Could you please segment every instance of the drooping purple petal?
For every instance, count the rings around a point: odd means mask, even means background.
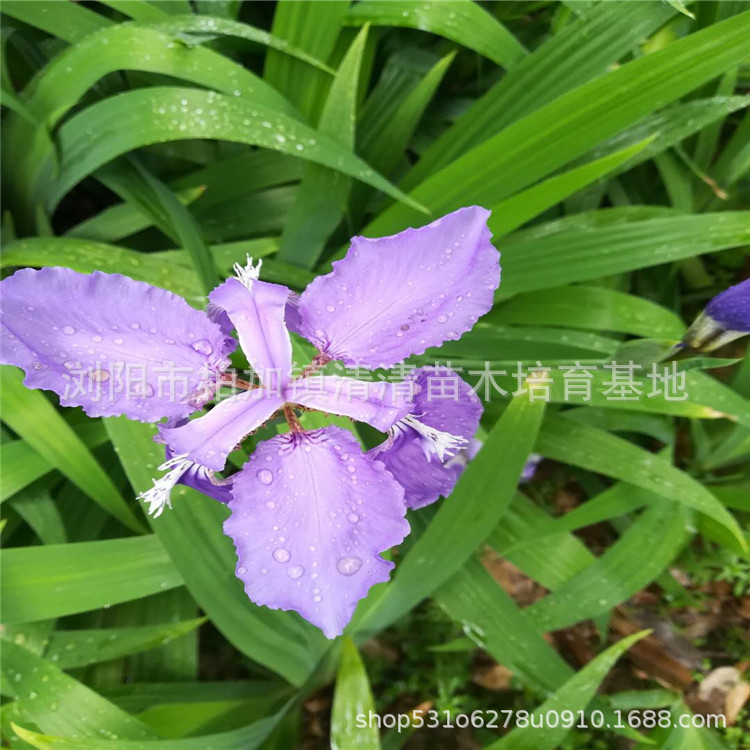
[[[178,483],[194,489],[226,505],[232,498],[231,491],[233,481],[232,477],[226,479],[214,476],[214,472],[197,463],[192,463],[183,475],[179,478]],[[173,420],[169,427],[177,427],[188,422],[186,420]],[[173,459],[175,455],[167,445],[165,460]]]
[[[387,382],[363,381],[331,375],[332,376],[314,376],[296,380],[286,388],[286,401],[318,410],[352,418],[369,424],[384,433],[409,412],[408,390]]]
[[[194,419],[179,427],[161,427],[160,432],[161,438],[174,455],[185,455],[192,460],[214,471],[218,471],[224,468],[227,457],[244,438],[259,427],[284,405],[283,398],[273,395],[264,389],[259,388],[240,393],[217,403],[206,415]]]
[[[706,313],[712,318],[719,323],[727,330],[742,332],[750,332],[750,278],[738,284],[730,287],[713,298],[706,307]]]
[[[117,274],[82,274],[66,268],[50,267],[39,270],[25,269],[4,280],[0,286],[0,310],[2,314],[2,363],[20,366],[26,373],[25,385],[57,392],[63,406],[81,406],[91,416],[123,415],[149,423],[163,417],[185,417],[212,395],[216,376],[228,365],[227,355],[237,346],[202,312],[194,309],[175,294]]]
[[[209,298],[211,305],[222,309],[236,329],[241,346],[250,363],[264,386],[277,394],[291,377],[292,361],[291,341],[284,322],[286,305],[290,292],[286,287],[258,280],[248,280],[249,288],[237,279],[229,279],[210,293]]]
[[[274,609],[295,610],[332,638],[342,632],[357,604],[373,584],[387,580],[393,565],[378,554],[399,543],[410,530],[404,516],[403,490],[381,464],[362,455],[360,446],[350,433],[334,426],[306,433],[288,433],[261,443],[234,480],[231,514],[224,525],[224,532],[233,539],[238,554],[237,576],[243,581],[247,595],[254,602]]]
[[[413,354],[418,354],[447,340],[458,338],[490,309],[500,278],[499,254],[492,244],[486,222],[490,212],[478,206],[458,210],[422,228],[410,229],[393,236],[377,239],[354,237],[346,258],[333,264],[333,273],[314,279],[299,298],[300,332],[326,354],[347,364],[371,368],[393,366]]]
[[[467,447],[442,461],[436,450],[430,450],[429,439],[405,422],[395,425],[393,438],[369,452],[372,457],[382,462],[404,488],[406,504],[413,509],[422,507],[450,494],[474,449],[471,440],[477,429],[483,409],[478,398],[469,385],[454,372],[446,368],[421,368],[413,371],[414,398],[410,413],[419,423],[464,440]]]

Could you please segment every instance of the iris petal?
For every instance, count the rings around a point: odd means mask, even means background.
[[[210,293],[209,298],[211,305],[223,310],[236,329],[243,350],[263,385],[277,393],[290,380],[292,367],[292,351],[290,338],[285,325],[285,312],[290,290],[283,286],[257,280],[248,280],[248,286],[236,279],[229,279]]]
[[[286,390],[287,400],[310,408],[343,416],[367,423],[379,430],[385,432],[408,413],[409,407],[406,392],[390,383],[362,381],[336,376],[314,376],[308,378],[296,380]]]
[[[233,539],[238,554],[237,576],[243,581],[247,595],[254,602],[274,609],[295,610],[332,638],[341,633],[350,619],[357,603],[374,584],[387,580],[393,565],[378,554],[399,543],[410,530],[404,516],[403,490],[380,463],[362,456],[360,445],[349,432],[333,426],[307,433],[289,433],[261,443],[234,480],[230,517],[224,524],[224,532]]]
[[[254,389],[230,397],[221,401],[206,414],[178,427],[161,427],[160,432],[161,438],[174,455],[186,455],[193,461],[215,471],[223,469],[226,462],[226,458],[245,437],[258,428],[278,410],[283,406],[283,398],[272,395],[264,389]]]
[[[462,452],[441,462],[437,450],[425,450],[425,435],[412,428],[408,421],[396,426],[394,439],[370,451],[370,455],[382,462],[404,488],[406,504],[413,509],[423,507],[450,493],[467,463]],[[427,426],[467,441],[466,451],[471,450],[471,440],[476,432],[483,409],[478,398],[469,385],[449,368],[419,368],[411,374],[414,385],[414,399],[411,412],[417,420]]]
[[[52,267],[39,270],[25,269],[2,281],[0,307],[2,314],[2,363],[20,366],[26,373],[25,385],[57,392],[63,406],[80,406],[91,416],[124,415],[143,422],[154,422],[163,417],[184,417],[193,412],[198,404],[211,396],[216,377],[228,364],[226,358],[236,345],[202,312],[191,308],[183,299],[170,292],[118,274],[82,274],[66,268]]]
[[[394,236],[375,239],[354,237],[346,258],[333,264],[333,272],[313,280],[300,297],[298,330],[324,353],[347,364],[371,368],[393,366],[411,355],[423,353],[427,348],[459,337],[492,307],[494,291],[500,283],[499,254],[491,243],[487,225],[488,211],[479,207],[462,208],[420,229],[409,229]]]

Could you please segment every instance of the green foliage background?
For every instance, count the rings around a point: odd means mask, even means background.
[[[55,265],[123,273],[178,292],[194,304],[246,254],[264,258],[263,277],[299,289],[344,253],[348,236],[384,236],[474,202],[492,209],[491,230],[502,254],[503,280],[494,309],[473,331],[438,354],[469,370],[488,360],[499,371],[518,361],[550,365],[639,357],[679,339],[704,302],[748,269],[750,132],[750,8],[743,2],[436,2],[278,2],[104,0],[86,3],[3,0],[3,268]],[[225,508],[183,487],[174,494],[174,511],[147,520],[133,497],[150,486],[162,457],[151,427],[119,419],[91,420],[23,387],[15,369],[2,369],[2,652],[3,739],[17,748],[221,750],[299,747],[303,701],[335,680],[330,735],[335,748],[397,748],[409,737],[355,728],[353,711],[383,705],[389,689],[372,694],[358,647],[378,634],[424,648],[461,635],[448,650],[479,649],[511,670],[529,709],[601,710],[609,719],[624,697],[595,692],[616,661],[641,635],[607,644],[610,612],[654,581],[675,596],[681,585],[666,572],[684,550],[743,560],[750,492],[750,359],[719,379],[709,369],[720,363],[697,358],[688,364],[686,402],[659,397],[567,403],[555,375],[551,403],[494,397],[483,418],[484,447],[449,498],[412,516],[413,535],[397,556],[396,575],[362,602],[346,638],[330,643],[298,616],[251,605],[235,577],[233,545],[220,531]],[[589,499],[572,513],[555,519],[537,493],[518,491],[518,476],[532,450],[559,463]],[[590,747],[587,732],[557,728],[474,733],[479,745],[496,749]],[[488,546],[548,590],[547,596],[521,610],[479,562]],[[577,673],[543,635],[591,619],[602,634],[600,654]],[[640,736],[627,728],[600,735],[612,746],[630,736],[639,747],[722,748],[720,735],[699,729],[660,728]],[[677,693],[649,690],[628,705],[688,711]],[[612,544],[593,551],[573,532],[595,523],[607,523]],[[442,625],[418,630],[428,599],[439,606]],[[418,689],[440,690],[429,678]]]

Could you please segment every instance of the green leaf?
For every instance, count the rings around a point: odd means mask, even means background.
[[[84,738],[93,739],[100,743],[121,738],[138,739],[155,739],[154,733],[138,720],[117,707],[52,664],[13,642],[2,638],[0,645],[2,652],[2,673],[16,695],[16,709],[45,732],[66,736],[72,739]]]
[[[657,219],[589,230],[571,230],[533,239],[506,240],[502,251],[504,278],[498,293],[503,298],[518,293],[560,286],[569,283],[589,280],[747,244],[750,240],[750,212],[724,212],[665,219]]]
[[[510,502],[522,471],[537,435],[544,410],[544,401],[530,401],[522,397],[513,400],[489,433],[480,452],[468,465],[450,496],[443,501],[427,529],[415,542],[399,566],[393,579],[376,605],[354,627],[358,630],[379,630],[399,618],[430,594],[459,569],[502,517]],[[503,456],[503,463],[498,466],[497,455]]]
[[[205,622],[205,617],[192,620],[134,627],[70,630],[72,631],[58,630],[52,634],[49,645],[44,655],[46,659],[55,663],[59,669],[65,670],[134,654],[163,645],[194,631]]]
[[[65,526],[59,509],[49,493],[48,483],[42,481],[19,494],[12,500],[11,505],[14,509],[32,529],[43,544],[64,544],[67,540]],[[5,461],[8,455],[4,454]]]
[[[494,206],[488,225],[494,237],[499,238],[509,233],[563,200],[626,163],[645,149],[653,138],[649,138],[622,150],[550,178],[507,199]]]
[[[452,618],[463,625],[464,632],[497,661],[505,665],[523,680],[537,690],[555,690],[572,675],[573,671],[555,649],[547,643],[541,634],[510,597],[493,579],[477,559],[471,558],[465,566],[434,593],[435,600]]]
[[[427,151],[403,181],[404,190],[410,190],[463,154],[522,118],[550,103],[550,91],[557,98],[599,76],[661,25],[673,13],[666,5],[654,3],[623,3],[602,2],[594,4],[592,11],[554,34],[505,75],[470,107]]]
[[[23,374],[15,368],[3,366],[0,371],[2,419],[12,429],[34,450],[91,498],[125,525],[136,531],[146,531],[144,527],[120,494],[110,478],[74,431],[40,392],[27,389],[23,384]]]
[[[378,728],[375,724],[369,724],[362,729],[357,720],[359,716],[369,716],[369,712],[375,713],[375,706],[366,671],[355,644],[350,638],[344,638],[341,647],[341,660],[337,677],[331,719],[331,750],[350,750],[357,747],[363,750],[380,750],[380,740]]]
[[[209,91],[176,87],[153,87],[124,93],[92,105],[67,121],[60,128],[59,137],[62,160],[59,179],[50,197],[53,206],[80,180],[117,156],[145,145],[195,138],[212,138],[261,146],[322,164],[359,179],[398,199],[417,205],[352,154],[325,136],[280,112],[263,106],[251,104],[240,97],[228,97]]]
[[[340,22],[348,10],[349,2],[341,0],[320,0],[314,3],[296,2],[279,3],[275,7],[271,34],[324,61],[329,61],[341,31]],[[296,105],[309,122],[316,122],[330,82],[329,77],[316,70],[274,50],[269,50],[265,60],[264,79]]]
[[[159,540],[153,534],[137,537],[78,543],[2,549],[0,553],[3,594],[2,622],[14,623],[53,618],[86,611],[145,596],[182,585],[182,580]]]
[[[442,0],[438,2],[420,2],[397,0],[385,3],[374,0],[364,0],[353,6],[344,20],[348,24],[360,25],[368,22],[378,26],[397,26],[417,29],[439,35],[451,40],[486,57],[502,67],[510,69],[526,57],[526,49],[499,21],[479,5],[469,0]]]
[[[630,442],[599,429],[557,416],[548,415],[545,419],[536,444],[535,450],[545,456],[615,478],[692,508],[711,517],[729,530],[737,540],[740,549],[744,549],[745,543],[744,537],[735,519],[707,489],[687,474],[677,469],[661,457],[654,455]]]
[[[351,182],[349,178],[335,171],[316,164],[308,164],[281,237],[279,255],[281,260],[310,268],[315,266],[329,237],[343,217]],[[365,25],[350,46],[331,85],[318,126],[320,132],[353,153],[354,147],[356,106],[361,66],[369,27]]]
[[[489,750],[555,750],[570,730],[563,722],[554,727],[542,718],[542,725],[539,729],[539,717],[551,715],[560,716],[562,711],[570,711],[576,715],[585,708],[595,695],[599,685],[618,659],[634,644],[650,633],[650,631],[642,631],[620,640],[590,662],[572,677],[534,712],[536,725],[513,729],[507,736],[489,746]]]
[[[517,121],[424,181],[411,193],[412,197],[429,208],[436,215],[473,203],[492,205],[553,171],[652,111],[664,106],[735,65],[750,52],[750,12],[745,12],[670,44],[668,48],[635,60],[556,99],[540,109]],[[368,226],[367,235],[377,236],[399,230],[415,221],[424,221],[411,209],[394,205]]]
[[[39,0],[33,4],[23,0],[7,0],[3,3],[2,12],[10,17],[21,21],[55,36],[68,42],[75,42],[103,28],[114,24],[111,20],[79,4],[70,2],[59,2],[59,0]]]
[[[690,510],[683,505],[671,503],[652,496],[651,504],[625,532],[617,542],[607,549],[603,555],[573,578],[567,581],[552,594],[532,604],[524,613],[544,632],[550,632],[609,612],[656,579],[678,554],[690,537]]]
[[[555,325],[592,330],[612,331],[640,336],[680,339],[685,331],[685,325],[674,312],[645,298],[601,287],[580,285],[573,287],[565,287],[522,293],[495,306],[481,321],[488,323],[531,325],[536,326]]]
[[[180,246],[185,249],[201,285],[203,292],[207,295],[218,285],[219,279],[213,259],[201,233],[199,226],[188,209],[177,197],[171,189],[135,162],[135,168],[154,197],[156,203],[160,205],[168,217],[173,227]]]

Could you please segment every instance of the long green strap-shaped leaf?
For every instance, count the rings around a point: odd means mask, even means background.
[[[337,171],[312,163],[307,166],[293,205],[282,233],[278,257],[284,261],[311,268],[315,266],[328,238],[342,219],[346,206],[351,180]],[[334,140],[349,151],[354,153],[355,123],[359,78],[369,27],[365,26],[350,45],[331,85],[318,126],[320,133]]]
[[[603,555],[573,578],[562,585],[555,592],[531,605],[525,613],[542,632],[550,632],[609,612],[656,579],[676,556],[690,537],[689,524],[692,513],[687,507],[669,502],[652,496],[651,504],[625,532]]]
[[[633,61],[558,98],[513,124],[431,176],[412,191],[411,196],[438,215],[468,204],[493,205],[565,164],[642,117],[666,105],[737,64],[750,52],[750,15],[748,11],[670,44],[667,48]],[[398,231],[415,222],[423,223],[424,218],[402,205],[394,205],[368,226],[366,235],[377,236]]]
[[[3,1],[2,13],[71,43],[75,42],[105,27],[109,27],[115,25],[112,20],[77,3],[54,0],[38,0],[32,4],[26,0],[7,0]]]
[[[361,180],[399,200],[406,200],[412,205],[418,205],[355,156],[332,140],[287,115],[260,105],[255,106],[240,97],[228,97],[209,91],[176,87],[154,87],[127,92],[92,105],[63,124],[59,132],[60,149],[62,154],[60,177],[51,195],[51,205],[55,205],[75,184],[104,164],[122,154],[146,145],[195,138],[225,140],[268,148],[321,164]]]
[[[375,714],[375,706],[364,664],[353,641],[348,637],[343,640],[341,651],[341,660],[337,676],[331,718],[331,750],[377,750],[381,747],[379,731],[377,725],[368,721],[364,728],[358,720],[361,716],[369,720],[370,713]]]
[[[410,190],[460,156],[523,117],[549,103],[551,91],[558,97],[604,73],[608,67],[619,60],[668,19],[674,13],[663,3],[597,2],[591,13],[569,24],[542,44],[505,75],[469,108],[452,127],[436,140],[403,180],[404,190]]]
[[[350,4],[348,0],[318,0],[314,2],[288,0],[275,5],[271,34],[325,62],[330,60],[341,32],[341,20],[346,13]],[[270,48],[266,56],[264,71],[264,80],[287,97],[302,113],[309,122],[317,122],[330,82],[330,77],[313,68],[276,51]]]
[[[449,616],[463,625],[467,635],[496,660],[505,665],[524,681],[538,690],[555,690],[574,674],[563,658],[544,638],[531,621],[511,598],[488,573],[477,559],[471,558],[461,569],[435,592],[433,597]]]
[[[75,679],[67,675],[55,665],[11,641],[2,638],[0,648],[2,652],[2,671],[7,683],[11,685],[16,697],[16,706],[22,715],[39,727],[42,731],[72,738],[97,738],[99,742],[121,738],[140,740],[156,739],[156,734],[144,724]]]
[[[3,421],[54,468],[58,470],[87,495],[129,528],[142,533],[146,528],[127,504],[107,474],[72,428],[65,421],[48,400],[38,391],[28,389],[24,386],[22,373],[15,368],[4,366],[0,369],[0,402]]]
[[[546,717],[554,715],[560,718],[562,711],[569,711],[577,717],[579,711],[583,711],[595,695],[599,685],[618,659],[633,645],[651,632],[641,631],[619,641],[598,656],[572,677],[538,708],[533,712],[537,718],[533,725],[515,729],[500,740],[488,746],[488,750],[553,750],[558,747],[573,725],[566,722],[556,723],[552,726],[554,720],[547,721]],[[541,728],[538,728],[539,717],[543,717]]]
[[[442,0],[438,2],[425,2],[410,0],[394,0],[385,3],[378,0],[363,0],[352,7],[345,19],[345,23],[359,25],[368,22],[378,26],[399,26],[417,29],[440,35],[477,52],[504,68],[510,69],[526,57],[527,52],[523,45],[493,16],[478,4],[469,0]]]
[[[498,522],[509,505],[524,466],[538,434],[545,406],[544,401],[531,401],[522,396],[513,400],[493,427],[478,455],[470,462],[449,498],[444,500],[426,530],[415,542],[398,568],[394,578],[377,604],[354,626],[355,630],[379,630],[396,620],[429,595],[460,568]]]
[[[550,178],[507,199],[494,206],[488,225],[496,240],[512,231],[568,197],[628,162],[648,145],[651,139],[649,138],[627,148]]]
[[[676,468],[663,458],[652,454],[632,443],[597,428],[559,416],[547,415],[540,431],[535,450],[547,457],[619,479],[708,515],[730,531],[737,541],[739,549],[744,549],[746,544],[743,534],[736,520],[710,491],[690,476]]]
[[[328,644],[320,632],[293,613],[272,610],[252,604],[244,592],[241,582],[235,576],[236,556],[231,540],[222,533],[222,525],[227,516],[226,507],[186,487],[178,486],[172,493],[172,509],[150,522],[191,594],[213,623],[239,651],[276,672],[293,684],[300,685],[306,680]],[[163,459],[163,448],[153,442],[154,427],[121,418],[105,420],[106,427],[135,493],[148,489],[154,477],[154,469]]]
[[[167,215],[178,239],[180,247],[185,249],[200,283],[203,292],[206,296],[219,284],[219,276],[209,248],[202,237],[199,225],[193,217],[189,210],[169,187],[136,162],[134,162],[136,173],[143,181],[145,185],[154,197],[155,201],[164,211]]]
[[[685,330],[685,324],[674,312],[645,298],[602,287],[583,285],[572,287],[563,287],[520,294],[495,306],[482,320],[487,323],[531,325],[539,326],[560,325],[588,330],[621,332],[641,336],[680,339]]]
[[[3,595],[2,622],[15,623],[53,618],[83,612],[142,597],[181,585],[183,581],[156,536],[146,536],[88,542],[3,549],[0,553]]]
[[[55,631],[50,638],[50,643],[44,655],[46,659],[54,661],[59,668],[66,670],[75,667],[84,666],[137,653],[163,645],[193,631],[206,621],[204,617],[191,620],[133,627],[88,629],[66,631],[62,630]]]
[[[554,287],[573,282],[586,281],[746,244],[750,241],[750,212],[733,211],[685,216],[678,218],[658,218],[624,225],[603,227],[589,230],[575,229],[533,239],[521,238],[515,243],[510,237],[503,247],[503,265],[504,279],[499,291],[499,296],[506,297],[519,293]]]

